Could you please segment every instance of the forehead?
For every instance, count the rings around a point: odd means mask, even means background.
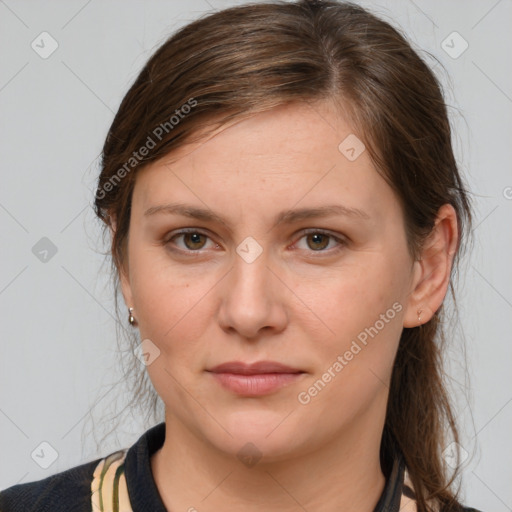
[[[237,208],[245,213],[261,214],[285,207],[304,207],[338,203],[348,208],[358,208],[377,218],[386,209],[399,207],[394,193],[375,168],[364,146],[352,127],[331,104],[289,104],[230,124],[203,141],[185,146],[140,171],[137,177],[134,195],[134,208],[145,211],[150,208],[170,202],[188,202],[204,208],[229,210]]]

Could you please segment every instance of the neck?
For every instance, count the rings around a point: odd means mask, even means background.
[[[166,435],[164,446],[151,457],[152,472],[164,504],[168,510],[179,510],[208,512],[222,510],[227,512],[242,510],[249,512],[264,510],[286,512],[301,510],[321,510],[327,512],[373,512],[385,486],[385,477],[381,469],[379,454],[382,429],[375,430],[375,414],[362,418],[341,432],[337,432],[328,442],[308,452],[304,451],[292,458],[265,464],[259,462],[251,467],[245,466],[232,455],[221,452],[203,439],[199,439],[175,417],[166,414]]]

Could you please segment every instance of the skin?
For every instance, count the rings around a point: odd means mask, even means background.
[[[338,144],[354,131],[330,103],[287,105],[231,124],[204,141],[183,148],[143,169],[137,176],[133,195],[126,267],[122,268],[121,283],[126,305],[133,307],[142,339],[149,339],[161,352],[147,367],[152,383],[166,406],[166,437],[163,447],[151,458],[152,473],[163,501],[168,510],[229,511],[372,511],[386,484],[380,465],[379,452],[393,362],[403,328],[418,326],[418,309],[422,309],[421,323],[427,322],[445,299],[457,240],[457,224],[454,208],[444,205],[419,261],[413,260],[406,245],[404,215],[393,191],[376,171],[366,150],[353,162],[338,150]],[[249,362],[272,359],[306,372],[296,381],[268,395],[257,397],[239,396],[219,385],[205,369],[233,360]],[[305,406],[298,401],[298,393],[309,389],[348,350],[358,334],[374,324],[397,302],[402,308]],[[334,216],[305,220],[273,227],[274,217],[283,210],[318,206],[336,204],[363,210],[369,219]],[[167,213],[143,214],[149,208],[175,202],[210,209],[225,218],[224,222],[198,220]],[[256,240],[263,252],[250,264],[235,251],[247,236]],[[251,468],[240,461],[237,455],[250,441],[262,457]],[[194,228],[206,236],[176,236],[181,228]],[[304,229],[324,229],[332,236],[316,237]]]

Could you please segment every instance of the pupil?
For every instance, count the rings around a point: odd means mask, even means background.
[[[191,239],[191,244],[194,246],[197,244],[200,244],[200,238],[202,235],[198,233],[189,233],[188,235]],[[195,248],[197,248],[196,247],[192,247]]]
[[[321,243],[322,236],[323,237],[328,238],[323,234],[313,234],[315,235],[311,235],[314,239],[314,243]],[[323,248],[322,246],[321,248]]]

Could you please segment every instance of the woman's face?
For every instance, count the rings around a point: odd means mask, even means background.
[[[331,104],[285,106],[229,126],[202,143],[182,148],[170,157],[153,163],[138,174],[133,195],[128,246],[127,275],[121,279],[126,303],[133,308],[148,357],[148,371],[155,388],[165,404],[167,424],[209,447],[234,455],[249,450],[275,461],[315,450],[339,439],[360,439],[363,432],[380,441],[392,367],[417,269],[407,250],[403,214],[396,195],[379,174],[349,124],[337,115]],[[263,361],[279,363],[292,369],[278,375],[233,375],[235,368],[213,372],[216,366],[234,361],[249,364]],[[201,210],[203,214],[194,217],[183,214]]]

